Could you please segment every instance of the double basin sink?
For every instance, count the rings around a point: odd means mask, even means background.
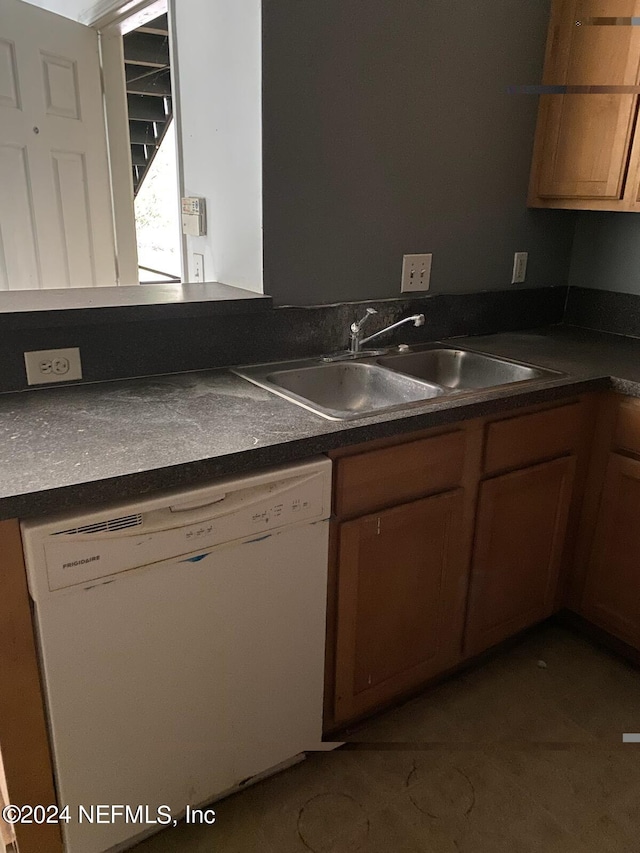
[[[330,361],[319,359],[257,365],[234,369],[236,374],[323,417],[333,420],[348,420],[421,404],[429,400],[521,383],[559,377],[557,372],[472,351],[440,345],[421,350],[368,357],[365,351],[358,360]]]

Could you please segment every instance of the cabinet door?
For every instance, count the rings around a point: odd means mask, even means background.
[[[581,611],[585,617],[637,648],[640,648],[640,462],[612,453],[609,460],[581,606]]]
[[[0,694],[0,747],[10,795],[13,803],[36,805],[57,803],[47,725],[31,610],[19,523],[15,520],[0,521],[0,671],[2,679]],[[64,853],[59,823],[18,823],[14,826],[20,852],[46,851],[50,853]],[[0,831],[0,850],[4,851],[2,836]]]
[[[476,654],[551,614],[561,564],[575,469],[575,457],[571,456],[548,462],[491,479],[481,485],[478,509],[465,638],[465,654]]]
[[[620,199],[622,195],[637,104],[637,94],[595,91],[582,94],[551,94],[541,96],[536,153],[537,177],[532,188],[533,194],[541,199]],[[640,15],[640,3],[636,0],[554,0],[543,82],[546,86],[611,87],[637,85],[640,60],[640,28],[628,25],[610,26],[589,23],[595,18],[632,17]]]
[[[335,716],[337,722],[344,722],[380,705],[452,665],[460,658],[467,570],[465,537],[462,528],[463,490],[459,489],[343,523],[339,526],[338,601],[336,665]]]

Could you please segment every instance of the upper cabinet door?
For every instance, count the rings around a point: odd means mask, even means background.
[[[595,92],[580,94],[553,94],[541,96],[531,187],[530,203],[543,205],[554,200],[616,200],[622,198],[637,110],[637,94]],[[640,61],[640,27],[630,25],[629,19],[640,14],[640,2],[636,0],[554,0],[547,46],[543,82],[544,86],[637,86]],[[616,26],[611,18],[618,18]]]

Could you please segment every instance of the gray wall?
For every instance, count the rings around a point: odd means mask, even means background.
[[[577,222],[570,274],[570,286],[582,287],[627,293],[640,295],[640,213],[615,213],[585,212],[580,214]]]
[[[506,94],[507,86],[540,81],[551,0],[263,0],[265,290],[280,304],[303,304],[398,296],[403,253],[434,252],[432,292],[464,292],[509,288],[514,251],[530,251],[527,287],[566,284],[575,215],[567,212],[527,211],[526,196],[537,105],[536,97]]]

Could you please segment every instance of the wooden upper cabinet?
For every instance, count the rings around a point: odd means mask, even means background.
[[[636,648],[640,648],[640,462],[617,454],[610,455],[590,559],[580,608],[580,612],[588,619]]]
[[[477,518],[465,636],[465,654],[476,654],[550,615],[554,609],[557,582],[562,563],[568,517],[571,501],[576,461],[573,455],[486,480],[481,486]]]
[[[529,205],[610,210],[633,209],[637,195],[636,177],[638,154],[634,147],[638,101],[637,93],[603,92],[595,88],[593,92],[541,95],[529,195]],[[640,28],[623,22],[640,14],[640,0],[554,0],[548,37],[543,82],[544,86],[591,87],[634,87],[638,85],[640,64]],[[613,25],[612,18],[618,18],[618,25]]]
[[[338,597],[336,643],[335,722],[343,722],[355,718],[387,702],[451,666],[460,659],[466,590],[467,550],[463,533],[463,490],[459,489],[339,524]]]

